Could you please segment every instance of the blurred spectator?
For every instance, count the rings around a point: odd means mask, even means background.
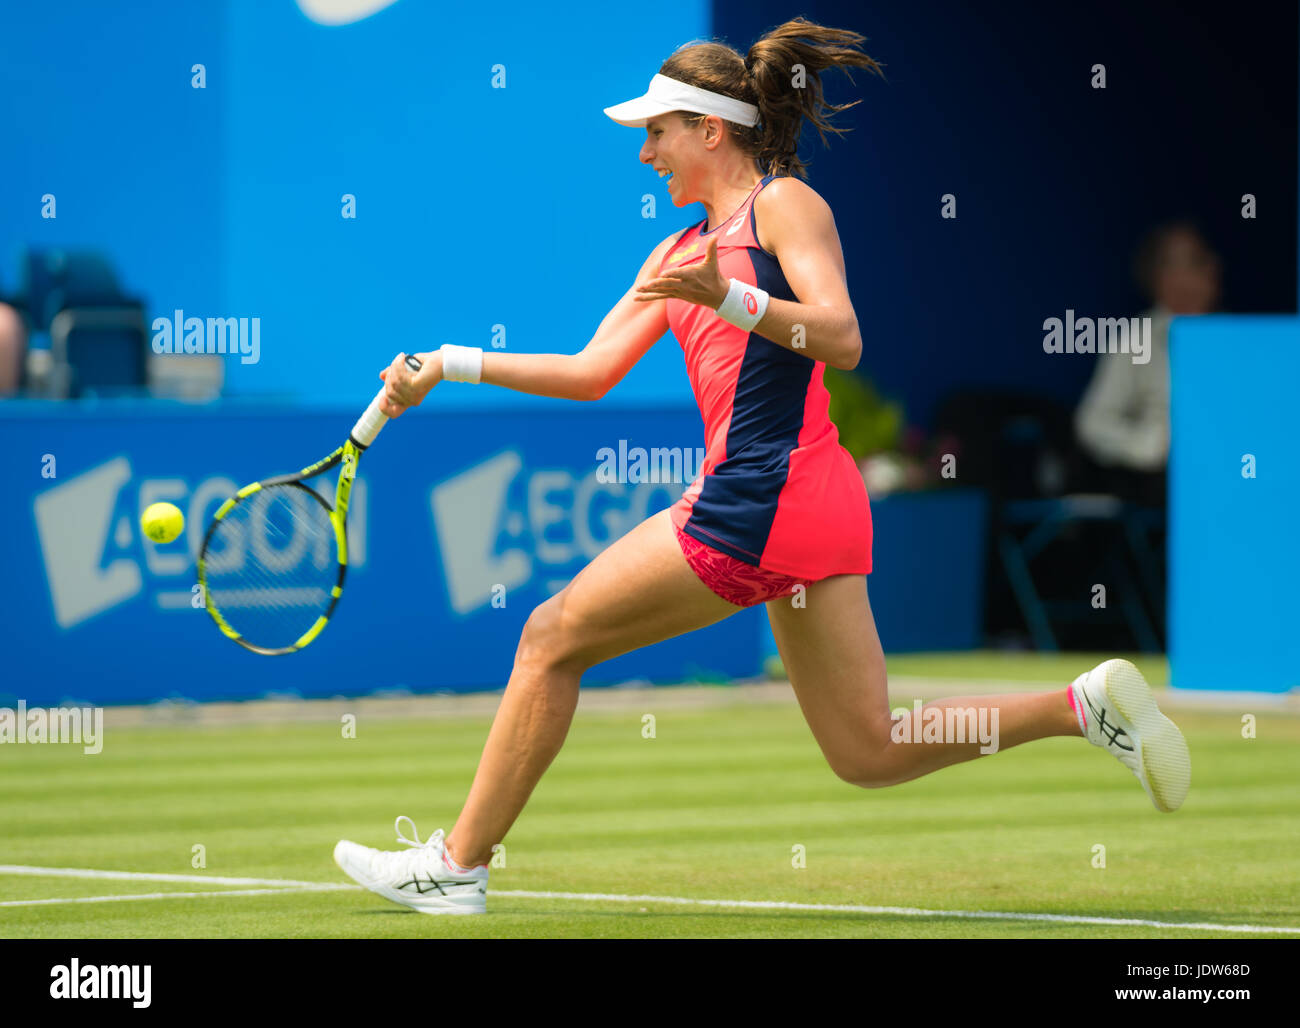
[[[18,392],[22,379],[22,370],[26,354],[26,334],[22,318],[14,308],[0,301],[0,397],[12,396]]]
[[[1138,365],[1126,354],[1099,355],[1097,368],[1075,414],[1075,427],[1083,452],[1095,464],[1100,487],[1132,502],[1164,507],[1170,436],[1168,330],[1171,317],[1204,314],[1216,309],[1220,294],[1220,261],[1193,223],[1179,220],[1158,227],[1149,233],[1137,251],[1134,268],[1139,284],[1152,305],[1142,314],[1151,318],[1150,361]]]

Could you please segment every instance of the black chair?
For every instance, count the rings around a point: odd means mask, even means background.
[[[1074,442],[1072,411],[1053,399],[1002,390],[964,390],[949,395],[941,404],[935,419],[936,431],[959,439],[958,479],[986,489],[991,498],[989,563],[1002,573],[985,579],[1006,584],[1031,639],[1038,650],[1058,650],[1058,629],[1069,623],[1108,620],[1125,622],[1137,646],[1144,651],[1159,650],[1159,636],[1143,601],[1142,591],[1127,558],[1131,555],[1149,589],[1154,577],[1149,568],[1151,553],[1140,550],[1134,534],[1144,514],[1115,496],[1083,492],[1086,465]],[[1103,535],[1111,541],[1089,557],[1107,591],[1107,607],[1094,610],[1087,595],[1059,596],[1049,586],[1050,575],[1034,572],[1034,566],[1049,548],[1080,543],[1089,536]],[[994,610],[997,599],[991,595],[985,609]]]

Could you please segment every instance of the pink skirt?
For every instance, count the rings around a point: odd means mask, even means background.
[[[702,582],[720,597],[740,607],[748,607],[780,597],[792,595],[796,586],[812,584],[802,579],[769,571],[747,563],[706,545],[674,526],[678,542],[689,565]]]

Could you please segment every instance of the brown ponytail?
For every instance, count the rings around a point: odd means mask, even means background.
[[[827,131],[843,134],[845,130],[832,125],[828,117],[861,101],[835,105],[824,102],[820,73],[829,68],[863,67],[884,77],[879,64],[856,47],[866,38],[856,32],[820,26],[799,16],[779,26],[756,41],[745,56],[725,44],[713,42],[690,43],[678,49],[660,67],[662,75],[758,106],[760,122],[752,128],[725,121],[732,139],[741,150],[755,160],[764,174],[808,176],[796,150],[804,117],[813,123],[825,145]],[[706,116],[680,112],[687,123],[698,123]]]

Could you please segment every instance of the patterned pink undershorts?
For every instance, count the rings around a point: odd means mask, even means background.
[[[746,563],[701,542],[674,526],[678,541],[689,565],[702,582],[720,597],[740,607],[747,607],[779,597],[792,595],[795,586],[810,584],[801,579],[769,571]]]

